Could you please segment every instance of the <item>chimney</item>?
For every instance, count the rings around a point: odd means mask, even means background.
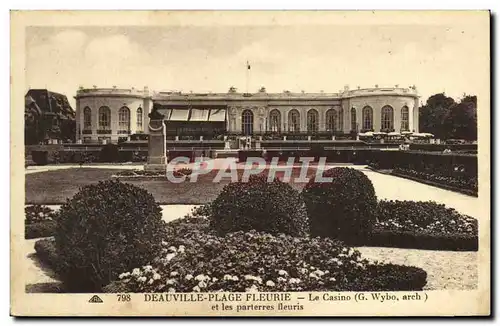
[[[349,85],[345,85],[344,87],[344,91],[349,91]]]

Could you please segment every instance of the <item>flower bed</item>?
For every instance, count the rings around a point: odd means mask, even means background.
[[[31,239],[49,237],[54,235],[55,234],[55,230],[57,225],[55,221],[45,221],[43,222],[39,222],[25,225],[25,239]]]
[[[39,205],[30,205],[25,207],[25,239],[29,239],[45,237],[53,236],[55,231],[56,225],[55,221],[53,220],[54,216],[54,211],[47,206]]]
[[[120,171],[116,173],[115,177],[132,177],[151,176],[166,176],[165,172],[154,171],[140,170],[123,170],[125,171]]]
[[[418,181],[422,181],[428,183],[432,185],[441,186],[445,187],[447,189],[460,192],[471,195],[477,196],[478,188],[478,182],[477,177],[468,177],[464,175],[452,175],[452,176],[413,170],[412,169],[396,168],[391,172],[397,176],[407,176],[412,178]]]
[[[431,201],[426,202],[404,201],[383,201],[378,202],[377,211],[377,220],[371,236],[366,245],[377,246],[385,246],[405,248],[412,248],[442,250],[478,250],[478,223],[476,219],[460,213],[453,209]]]
[[[336,240],[315,238],[301,238],[283,235],[275,236],[254,231],[230,233],[223,237],[218,237],[210,230],[208,220],[203,218],[188,218],[168,223],[167,240],[163,244],[163,254],[148,265],[124,272],[119,276],[119,280],[105,287],[105,292],[202,292],[225,291],[237,292],[252,291],[373,291],[420,290],[426,285],[426,272],[418,268],[403,266],[378,264],[362,259],[359,252]]]
[[[148,180],[156,180],[158,179],[163,180],[167,177],[166,172],[162,171],[157,171],[135,170],[125,170],[117,173],[117,174],[113,176],[122,180],[138,180],[144,178]],[[181,168],[173,171],[173,175],[176,177],[189,176],[194,172],[189,168]]]

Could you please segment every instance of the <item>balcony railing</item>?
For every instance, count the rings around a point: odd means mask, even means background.
[[[82,134],[92,134],[92,130],[82,130]]]
[[[97,129],[97,134],[110,134],[112,133],[111,129],[99,129],[98,131]]]
[[[126,135],[130,134],[130,130],[126,130],[120,129],[122,130],[118,130],[117,133],[118,134],[128,134]]]

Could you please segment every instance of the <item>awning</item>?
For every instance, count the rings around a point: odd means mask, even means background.
[[[209,109],[191,109],[191,114],[190,121],[208,121],[209,113]]]
[[[224,109],[212,109],[210,112],[210,114],[209,121],[218,122],[224,122],[226,117],[226,110]]]
[[[170,117],[169,121],[188,121],[189,111],[190,110],[184,109],[173,109],[171,114]]]

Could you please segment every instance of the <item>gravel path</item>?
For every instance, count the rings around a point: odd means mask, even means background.
[[[49,293],[60,292],[61,283],[56,277],[52,270],[39,261],[36,255],[36,252],[34,248],[35,242],[40,239],[30,239],[24,241],[23,251],[25,254],[25,269],[23,277],[25,278],[25,290],[29,293]]]
[[[406,249],[392,248],[367,247],[355,248],[360,251],[363,257],[372,260],[376,260],[383,262],[403,265],[419,267],[425,270],[428,275],[427,280],[427,284],[424,289],[429,290],[468,290],[477,288],[478,278],[478,252],[472,252],[437,251],[429,250]]]

